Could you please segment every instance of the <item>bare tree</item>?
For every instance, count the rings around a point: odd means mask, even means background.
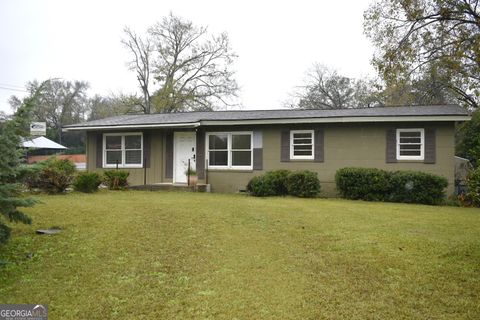
[[[129,69],[136,72],[137,80],[142,91],[143,97],[143,103],[141,104],[144,113],[151,113],[151,98],[149,89],[150,85],[150,75],[151,59],[153,48],[150,38],[146,37],[144,40],[128,27],[124,28],[125,37],[122,42],[130,51],[134,58],[128,63]]]
[[[189,22],[171,14],[148,29],[148,38],[142,41],[134,32],[126,29],[130,45],[130,49],[134,54],[134,68],[137,72],[137,78],[143,79],[141,85],[148,82],[147,71],[153,75],[157,89],[151,96],[151,105],[158,112],[172,112],[188,110],[211,110],[221,106],[231,106],[231,98],[235,97],[238,90],[237,84],[233,77],[233,72],[230,68],[236,56],[230,48],[228,36],[225,32],[217,36],[210,35],[205,27],[198,27]],[[148,94],[148,90],[144,90],[144,95]],[[148,89],[148,84],[143,86]]]
[[[293,99],[286,104],[291,108],[310,109],[334,109],[351,108],[371,107],[383,104],[378,99],[373,81],[360,79],[360,80],[349,78],[341,75],[335,70],[329,68],[321,64],[316,63],[307,73],[307,77],[305,85],[301,86],[298,91],[294,94]]]

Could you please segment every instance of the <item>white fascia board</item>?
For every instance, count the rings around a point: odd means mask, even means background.
[[[183,123],[161,124],[127,125],[121,125],[99,126],[86,126],[70,127],[62,128],[62,132],[75,131],[100,130],[107,130],[112,129],[110,130],[129,129],[141,129],[146,128],[150,129],[159,128],[168,128],[172,127],[185,128],[195,128],[201,125],[198,121],[194,123]]]
[[[320,118],[308,118],[288,119],[246,120],[213,120],[201,121],[201,126],[226,125],[244,125],[267,124],[281,124],[324,123],[353,123],[376,122],[423,122],[425,121],[430,122],[453,121],[468,121],[472,118],[469,116],[397,116],[393,117],[342,117]]]

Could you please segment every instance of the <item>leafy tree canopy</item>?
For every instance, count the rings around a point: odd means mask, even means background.
[[[446,96],[454,97],[459,103],[471,108],[477,108],[479,104],[480,90],[480,11],[478,7],[478,0],[376,0],[365,13],[364,31],[373,42],[377,50],[372,62],[385,82],[388,88],[402,88],[406,86],[415,86],[415,81],[431,78],[433,72],[436,81],[430,89],[435,90],[447,91]]]
[[[457,142],[456,149],[457,147],[456,154],[462,157],[469,159],[476,168],[480,163],[480,113],[477,109],[472,115],[471,121],[466,122],[461,125],[458,129],[456,135]]]
[[[43,121],[47,122],[47,137],[62,144],[63,140],[62,126],[69,124],[78,123],[84,121],[89,111],[87,91],[89,87],[88,83],[83,81],[69,81],[58,79],[54,79],[40,83],[37,80],[29,82],[26,86],[29,94],[26,100],[33,98],[35,96],[36,102],[32,111],[32,121]],[[9,102],[15,111],[22,104],[22,100],[12,95]]]

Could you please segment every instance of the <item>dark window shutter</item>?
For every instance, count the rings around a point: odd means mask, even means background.
[[[396,151],[396,139],[397,141],[396,133],[396,129],[390,128],[388,128],[386,134],[386,163],[393,163],[397,162]]]
[[[435,129],[433,128],[425,128],[425,148],[424,163],[430,164],[434,164],[436,161],[436,138]]]
[[[281,162],[289,162],[290,160],[290,131],[289,131],[286,130],[281,132]]]
[[[314,153],[315,151],[314,158],[314,162],[324,162],[324,131],[322,130],[315,130],[314,133]]]
[[[150,168],[151,156],[151,136],[150,132],[144,132],[143,135],[143,147],[144,167],[146,168]]]
[[[103,166],[103,134],[99,133],[97,134],[96,135],[96,168],[102,168]]]
[[[263,149],[261,148],[254,148],[253,151],[253,170],[262,170],[263,168]]]
[[[165,178],[169,179],[174,177],[173,176],[173,132],[167,132],[166,134],[165,161]]]
[[[196,170],[198,179],[205,179],[205,164],[206,166],[205,159],[205,134],[203,131],[199,130],[196,134]]]

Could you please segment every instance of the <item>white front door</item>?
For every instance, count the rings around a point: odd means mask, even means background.
[[[174,132],[174,183],[187,183],[187,179],[188,163],[190,159],[190,166],[191,170],[196,170],[195,154],[196,152],[196,136],[195,132]]]

